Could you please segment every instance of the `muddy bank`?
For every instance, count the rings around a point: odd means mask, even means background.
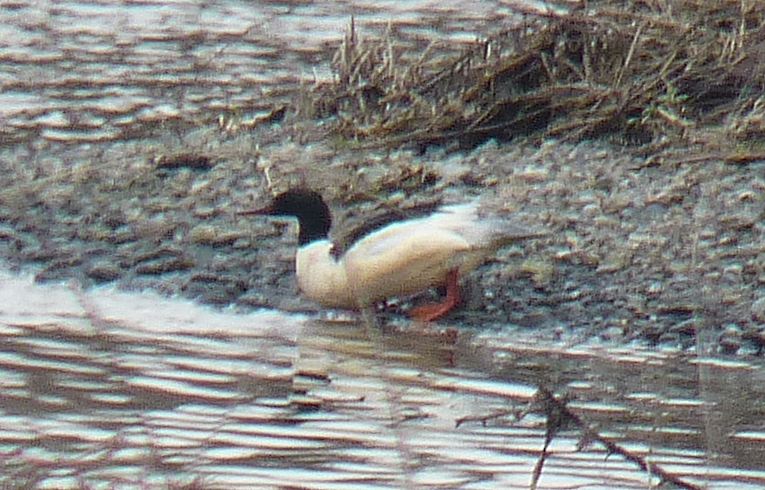
[[[759,353],[765,331],[762,213],[764,208],[765,162],[740,166],[717,162],[655,166],[605,143],[487,143],[472,151],[451,153],[436,149],[421,155],[404,150],[390,152],[337,148],[318,137],[303,143],[295,136],[310,134],[303,125],[287,121],[226,138],[215,126],[166,136],[155,140],[115,143],[100,147],[26,146],[5,150],[0,215],[2,219],[0,254],[15,267],[35,270],[39,280],[77,280],[85,287],[114,282],[125,288],[150,288],[219,305],[314,310],[314,306],[297,298],[292,276],[295,230],[272,222],[239,218],[234,212],[264,202],[271,187],[307,183],[326,191],[338,213],[358,214],[378,203],[440,195],[451,201],[467,195],[482,195],[501,213],[512,213],[551,229],[552,235],[503,250],[495,260],[467,278],[467,306],[448,319],[448,323],[479,326],[513,323],[544,330],[550,336],[600,336],[621,341],[636,340],[691,348],[699,335],[710,348],[727,352]],[[156,164],[159,155],[192,155],[209,157],[209,168],[165,168]],[[26,161],[29,165],[7,165],[8,161]]]

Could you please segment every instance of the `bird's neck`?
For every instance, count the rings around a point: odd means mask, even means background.
[[[301,247],[320,240],[327,240],[329,236],[329,231],[331,227],[331,218],[328,213],[319,213],[309,216],[298,216],[299,224],[299,231],[298,242]]]

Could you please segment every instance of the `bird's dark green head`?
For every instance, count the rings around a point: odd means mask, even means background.
[[[322,197],[318,192],[305,188],[295,188],[287,191],[276,196],[269,205],[257,210],[242,212],[238,214],[247,215],[255,214],[263,215],[297,217],[299,224],[299,244],[304,245],[314,241],[328,238],[331,225],[331,216],[329,208]]]

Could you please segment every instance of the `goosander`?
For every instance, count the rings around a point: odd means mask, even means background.
[[[458,278],[482,264],[495,250],[509,242],[541,235],[537,232],[497,217],[479,217],[477,200],[462,204],[442,206],[427,216],[394,222],[387,219],[377,220],[365,233],[350,233],[353,242],[342,249],[329,240],[332,219],[329,207],[319,193],[309,189],[297,188],[280,194],[265,208],[237,213],[241,215],[263,215],[296,217],[299,225],[298,248],[296,255],[296,272],[298,287],[304,296],[326,307],[346,309],[360,309],[385,299],[415,294],[434,286],[446,286],[446,296],[442,302],[420,306],[410,311],[412,318],[424,321],[433,321],[445,315],[460,302]]]

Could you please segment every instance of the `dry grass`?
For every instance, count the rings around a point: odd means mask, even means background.
[[[657,149],[670,140],[674,146],[680,141],[710,151],[722,151],[734,161],[745,160],[760,153],[751,142],[765,134],[763,90],[765,86],[765,12],[752,0],[664,0],[626,2],[605,0],[562,14],[539,15],[454,53],[441,46],[401,46],[391,34],[376,40],[361,40],[352,24],[335,58],[336,82],[317,86],[311,114],[335,117],[334,131],[342,138],[371,146],[455,144],[468,148],[492,138],[508,140],[519,135],[567,140],[606,137],[622,143]]]

